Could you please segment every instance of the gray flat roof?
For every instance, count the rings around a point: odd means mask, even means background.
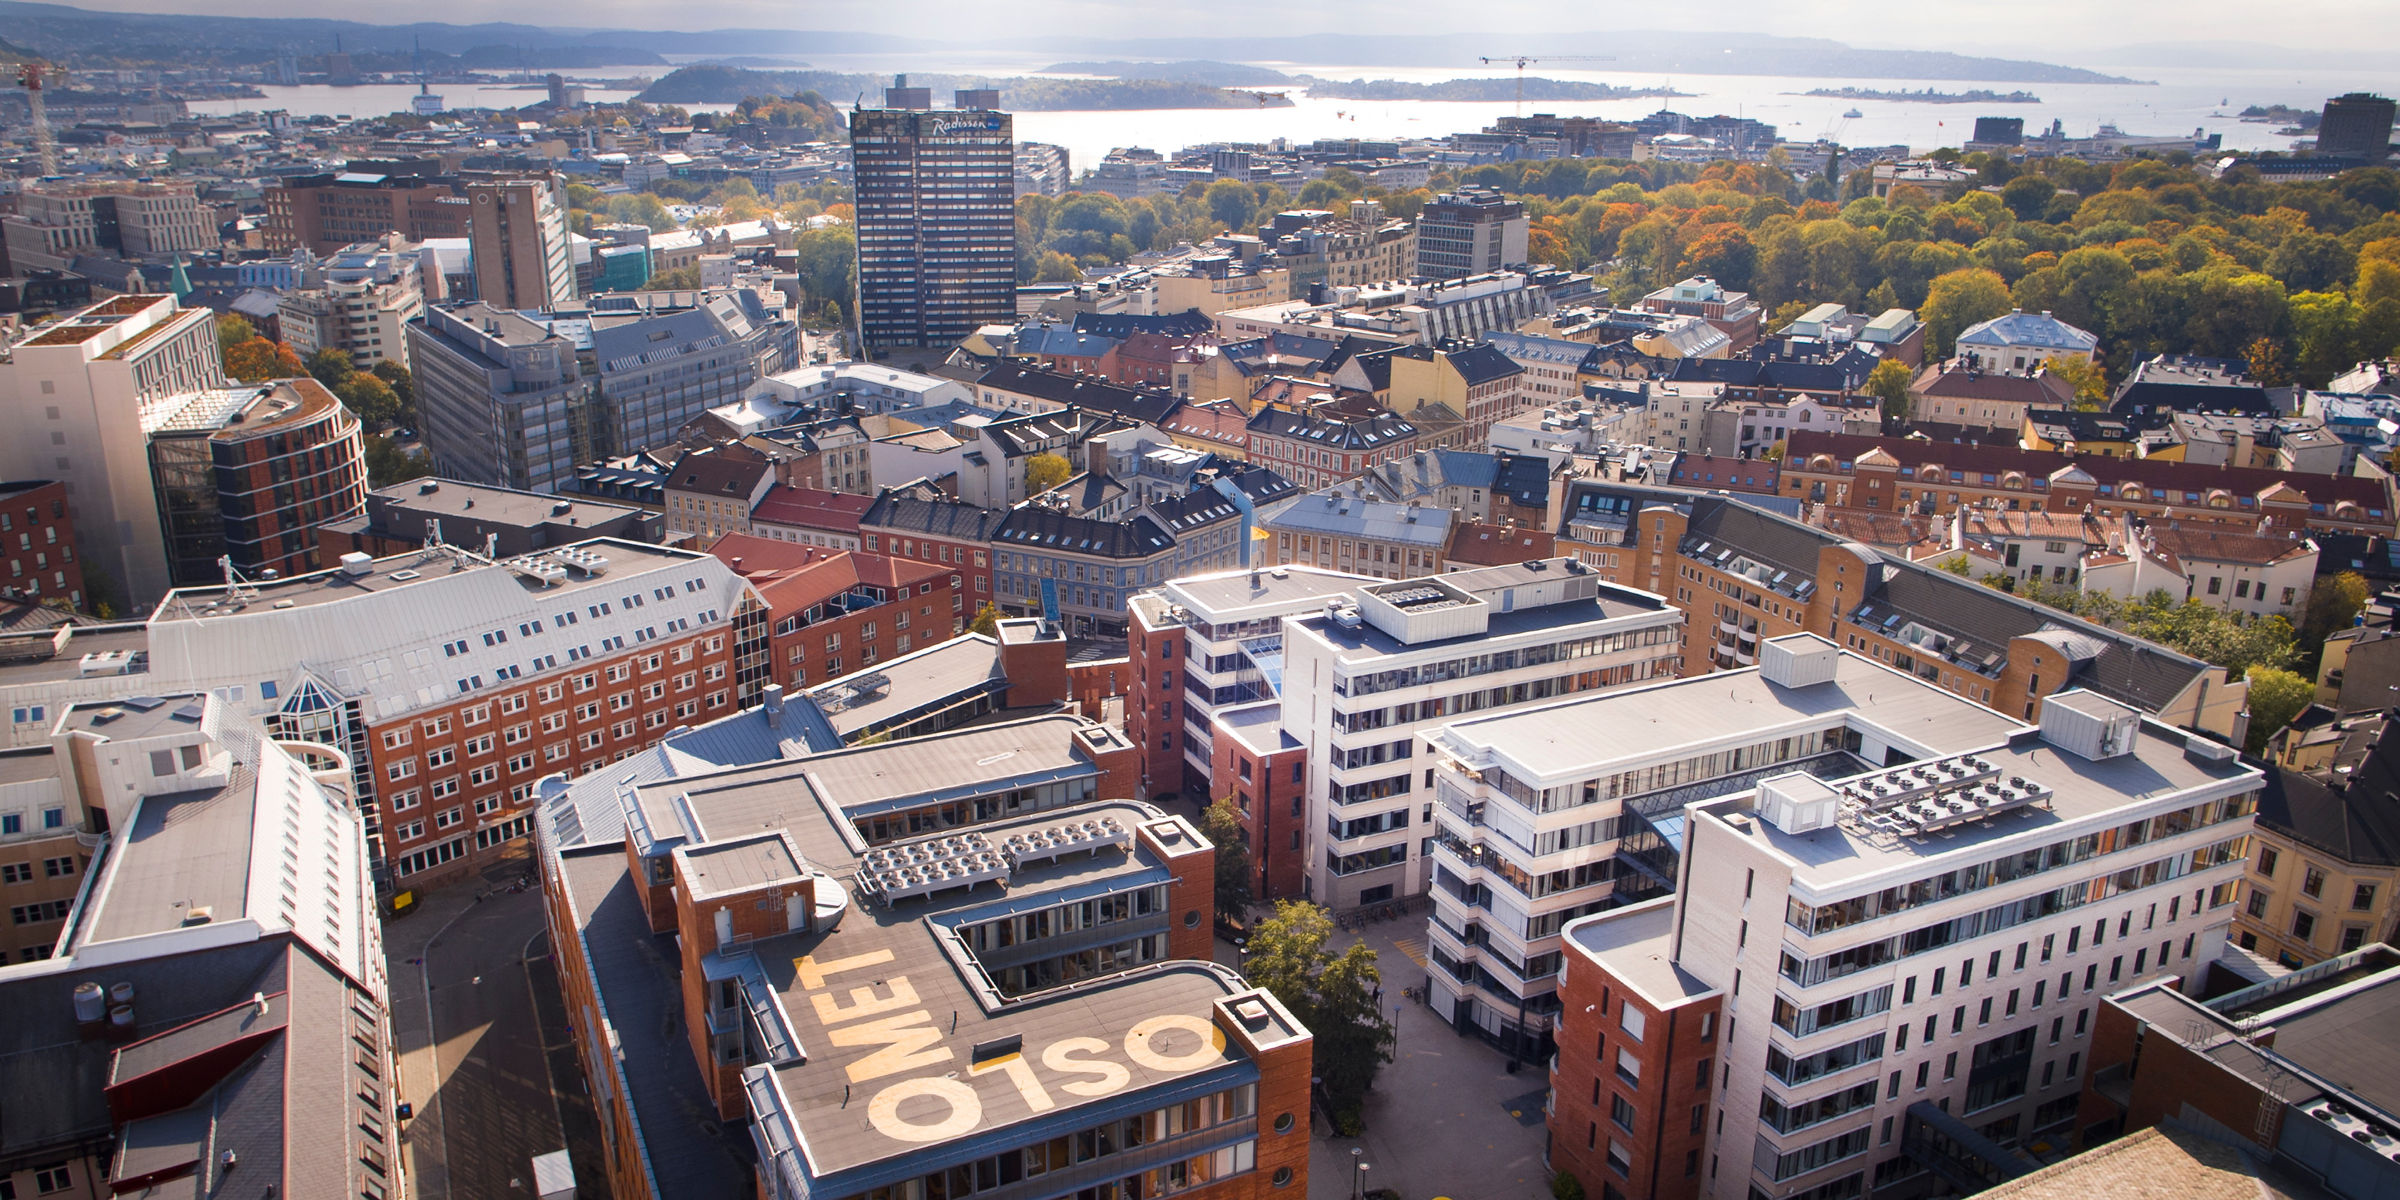
[[[1262,755],[1303,745],[1282,727],[1280,700],[1269,700],[1221,710],[1213,715],[1212,724],[1240,740],[1253,753]]]
[[[226,786],[217,788],[143,798],[131,824],[112,849],[103,878],[92,885],[100,898],[78,940],[87,943],[120,939],[179,928],[193,911],[206,906],[218,922],[245,916],[257,782],[253,765],[235,765]]]
[[[53,641],[58,631],[53,629],[0,638],[0,686],[82,679],[81,662],[85,655],[113,652],[146,653],[149,647],[149,633],[141,624],[74,628],[64,647],[53,653]],[[137,688],[141,676],[128,677]]]
[[[808,689],[803,695],[817,707],[835,731],[844,736],[922,709],[938,707],[981,686],[1004,680],[997,644],[980,636],[962,635]],[[889,681],[880,691],[838,707],[828,702],[852,693],[871,676],[883,676]]]
[[[1347,593],[1357,587],[1377,581],[1369,578],[1296,565],[1265,567],[1252,571],[1238,569],[1173,580],[1166,585],[1166,595],[1219,620],[1239,619],[1249,609],[1274,609]]]
[[[458,516],[497,525],[526,526],[577,519],[584,525],[608,522],[639,511],[638,507],[578,496],[526,492],[462,481],[425,479],[412,480],[382,488],[373,493],[395,510],[427,516]]]
[[[2386,1113],[2400,1114],[2400,976],[2396,976],[2275,1020],[2274,1051],[2302,1068],[2372,1103]]]
[[[1751,821],[1749,834],[1795,862],[1794,887],[1824,898],[1856,889],[1871,876],[1902,866],[1917,874],[1941,869],[1941,860],[1980,861],[2002,852],[1995,844],[2017,839],[2036,844],[2061,837],[2064,827],[2133,808],[2146,802],[2260,775],[2232,758],[2218,763],[2198,763],[2184,753],[2183,736],[2146,721],[2132,753],[2091,761],[2037,740],[2016,748],[2003,743],[1973,749],[1976,755],[1995,764],[2003,777],[2021,776],[2052,791],[2047,800],[1922,837],[1863,836],[1839,825],[1802,834],[1787,833],[1762,820]],[[1732,798],[1706,807],[1712,814],[1748,808],[1748,798]]]
[[[1572,945],[1605,964],[1612,975],[1632,988],[1653,1005],[1663,1007],[1714,994],[1718,991],[1672,962],[1672,944],[1675,897],[1664,897],[1570,922],[1562,932]]]
[[[478,555],[463,556],[417,551],[375,559],[368,574],[351,577],[338,568],[282,580],[255,582],[249,606],[293,607],[335,602],[371,592],[383,592],[464,571],[485,570],[509,572],[530,595],[538,593],[544,600],[596,589],[622,586],[622,575],[672,561],[698,561],[706,554],[614,539],[574,544],[606,558],[611,568],[600,576],[570,569],[561,580],[548,584],[516,573],[503,564],[487,562]],[[223,585],[174,589],[162,603],[152,620],[200,620],[219,615],[207,608],[226,594]],[[552,547],[537,553],[550,556],[567,547]]]
[[[1491,610],[1483,633],[1412,643],[1402,642],[1367,621],[1352,629],[1330,620],[1320,613],[1294,619],[1294,625],[1337,649],[1344,663],[1370,663],[1375,657],[1422,654],[1429,651],[1525,635],[1566,636],[1579,626],[1596,626],[1622,618],[1676,611],[1661,603],[1630,600],[1613,594],[1616,589],[1605,589],[1597,599],[1580,599],[1508,611]],[[1451,576],[1433,576],[1424,580],[1452,587]],[[1594,635],[1605,631],[1594,627]],[[1412,581],[1395,581],[1390,586]]]
[[[55,732],[90,731],[115,741],[128,741],[181,732],[199,733],[206,698],[197,695],[149,696],[136,695],[117,700],[76,704],[59,717]]]
[[[1574,698],[1553,704],[1449,724],[1445,737],[1461,749],[1494,749],[1536,779],[1597,776],[1634,762],[1669,759],[1722,740],[1853,712],[1865,721],[1943,753],[1966,752],[2002,742],[2023,724],[1870,660],[1844,652],[1829,683],[1790,689],[1767,682],[1755,667]]]
[[[784,838],[773,833],[755,837],[690,847],[680,852],[690,866],[695,894],[706,895],[743,890],[801,877],[805,865]]]

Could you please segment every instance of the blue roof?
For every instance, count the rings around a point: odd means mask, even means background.
[[[2089,351],[2097,346],[2096,336],[2046,314],[2013,311],[2009,314],[1979,323],[1962,332],[1956,340],[1958,345],[2026,346],[2054,350]]]

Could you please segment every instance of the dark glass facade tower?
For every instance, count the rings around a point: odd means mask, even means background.
[[[943,352],[984,324],[1013,322],[1015,314],[1014,140],[1012,116],[989,107],[997,98],[990,92],[960,93],[961,108],[931,111],[924,90],[903,85],[887,91],[887,104],[913,106],[854,111],[851,122],[857,225],[857,310],[861,337],[869,355],[878,359],[912,351]]]

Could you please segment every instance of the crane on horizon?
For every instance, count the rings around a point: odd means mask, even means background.
[[[19,63],[17,81],[26,91],[40,172],[45,178],[59,173],[55,140],[47,117],[44,92],[49,83],[63,81],[64,72],[51,64],[36,60]]]
[[[1516,71],[1516,115],[1522,118],[1524,73],[1527,65],[1539,62],[1616,62],[1616,56],[1566,55],[1508,55],[1504,56],[1481,56],[1480,60],[1484,65],[1513,64]]]

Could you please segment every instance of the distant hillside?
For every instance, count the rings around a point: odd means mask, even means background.
[[[0,39],[0,62],[11,63],[19,63],[33,61],[45,61],[43,56],[35,52],[13,44],[5,39]]]
[[[998,88],[1003,108],[1015,111],[1079,111],[1233,108],[1290,103],[1284,100],[1174,80],[1122,79],[1065,80],[1025,77],[997,78],[911,73],[911,83],[929,88],[938,101],[947,102],[949,91],[968,88]],[[764,71],[713,65],[693,65],[672,72],[635,97],[648,104],[733,103],[752,96],[784,96],[812,90],[832,98],[857,97],[870,105],[879,102],[888,77],[820,71]]]

